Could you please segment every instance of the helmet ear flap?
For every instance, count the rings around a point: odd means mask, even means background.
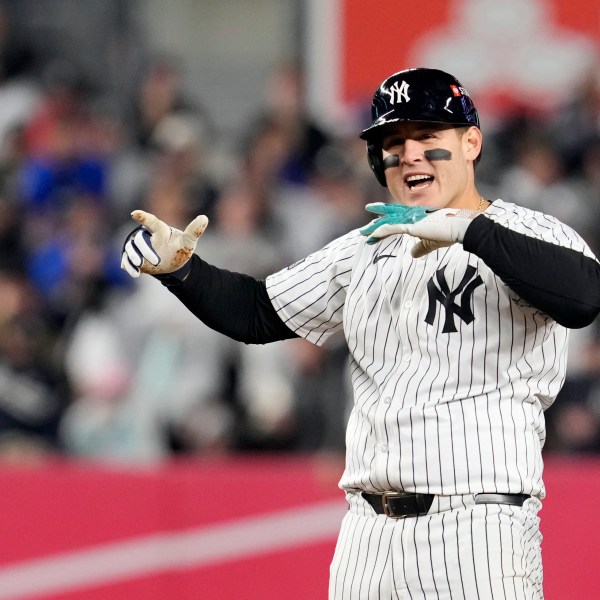
[[[387,187],[383,163],[382,149],[380,144],[372,142],[367,142],[367,147],[368,163],[376,177],[377,181],[384,187]]]

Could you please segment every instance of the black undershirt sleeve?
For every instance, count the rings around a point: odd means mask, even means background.
[[[298,337],[295,333],[284,324],[273,306],[267,293],[265,282],[249,276],[217,268],[200,259],[197,255],[192,255],[191,271],[184,282],[162,280],[166,287],[197,317],[209,327],[235,340],[250,344],[260,344]]]
[[[593,258],[587,257],[580,252],[515,232],[482,215],[476,218],[467,229],[463,243],[464,249],[480,257],[492,271],[507,285],[524,300],[562,325],[571,328],[580,328],[589,325],[600,312],[600,263]]]

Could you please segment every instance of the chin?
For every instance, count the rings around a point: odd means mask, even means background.
[[[406,195],[402,198],[401,203],[410,206],[429,206],[433,208],[439,208],[439,199],[436,199],[429,195],[421,194],[419,195],[414,195],[406,196]]]

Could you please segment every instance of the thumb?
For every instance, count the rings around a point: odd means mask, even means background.
[[[373,212],[379,214],[384,214],[385,212],[385,203],[381,202],[376,202],[374,203],[369,203],[365,205],[365,209],[370,212]]]
[[[426,244],[422,241],[420,241],[415,244],[411,250],[411,254],[413,258],[418,258],[424,256],[431,251],[427,248],[430,244]]]
[[[411,254],[413,258],[419,258],[429,253],[438,249],[452,245],[452,242],[443,242],[432,240],[426,239],[422,239],[415,244],[411,250]]]
[[[208,218],[204,215],[199,215],[188,224],[183,233],[182,240],[187,245],[192,245],[196,243],[198,239],[202,236],[208,224]]]
[[[170,231],[170,227],[151,213],[141,210],[136,210],[131,213],[131,216],[153,234],[162,233],[167,236]]]

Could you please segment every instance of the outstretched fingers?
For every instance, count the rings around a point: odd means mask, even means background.
[[[397,212],[399,205],[389,204],[381,202],[377,202],[373,203],[369,203],[364,207],[367,211],[382,215],[388,214],[392,214]]]
[[[182,238],[185,245],[194,245],[204,232],[208,224],[208,218],[204,215],[199,215],[189,223],[185,230],[184,230]]]
[[[162,234],[167,237],[171,228],[168,225],[151,213],[141,210],[134,210],[131,214],[132,218],[137,221],[147,229],[152,234]]]

